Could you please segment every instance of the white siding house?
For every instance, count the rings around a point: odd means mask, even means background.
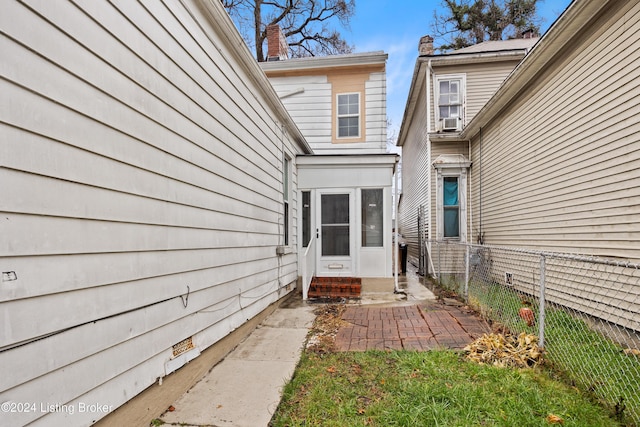
[[[287,59],[285,54],[273,53],[280,60],[260,63],[286,107],[313,149],[314,155],[298,155],[300,200],[299,233],[299,264],[308,264],[309,276],[332,277],[382,278],[392,292],[393,286],[390,279],[394,271],[392,261],[392,187],[397,155],[386,153],[386,53],[374,52],[309,58]],[[333,218],[329,212],[343,212],[343,217]]]
[[[297,276],[297,155],[312,152],[241,39],[219,1],[28,1],[3,1],[0,17],[0,250],[0,402],[35,403],[35,410],[0,414],[0,425],[87,426],[107,414],[100,411],[79,412],[79,403],[99,403],[112,410],[179,367],[293,290]]]

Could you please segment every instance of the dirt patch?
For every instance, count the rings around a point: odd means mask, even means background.
[[[344,304],[331,304],[317,307],[314,311],[316,317],[313,325],[309,333],[309,337],[307,341],[307,350],[318,354],[336,352],[335,341],[335,337],[339,329],[344,326],[348,325],[348,322],[342,320],[342,315],[346,308]]]

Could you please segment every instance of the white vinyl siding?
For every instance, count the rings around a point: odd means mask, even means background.
[[[331,85],[325,76],[313,76],[271,77],[269,79],[296,124],[314,150],[331,140],[332,108],[332,98]]]
[[[0,402],[96,402],[117,407],[165,375],[172,345],[192,335],[199,350],[210,346],[285,294],[284,286],[297,279],[296,254],[284,256],[279,267],[274,248],[278,243],[282,206],[282,150],[293,160],[299,149],[282,129],[264,98],[214,25],[208,22],[194,2],[85,2],[81,4],[58,2],[7,2],[0,17],[1,90],[4,102],[0,103],[0,263],[1,271],[15,271],[18,280],[0,288],[2,326],[0,362],[3,368]],[[37,413],[16,414],[10,425],[90,425],[97,414]],[[296,200],[291,200],[292,225],[296,225]],[[293,164],[291,177],[294,188],[298,177]]]
[[[377,148],[383,152],[386,152],[387,135],[386,88],[386,74],[381,72],[379,73],[371,73],[369,80],[365,82],[365,126],[366,142],[368,147]]]
[[[337,134],[337,130],[332,132],[332,85],[329,81],[328,74],[333,79],[340,80],[340,73],[336,70],[329,70],[326,74],[322,74],[323,69],[313,71],[311,75],[304,76],[268,77],[281,100],[316,154],[361,154],[386,153],[387,129],[386,102],[386,72],[373,72],[363,77],[364,91],[364,97],[360,97],[362,115],[359,120],[364,120],[364,126],[359,128],[365,133],[359,137],[364,137],[363,141],[350,143],[344,138],[338,145],[331,142]]]
[[[610,12],[608,20],[591,26],[599,29],[571,42],[571,50],[561,54],[521,92],[518,102],[482,130],[482,156],[480,160],[480,140],[477,136],[473,142],[473,200],[474,224],[479,224],[479,177],[482,170],[482,221],[487,243],[523,246],[597,255],[638,261],[640,250],[640,101],[639,94],[640,53],[636,47],[640,42],[640,4],[628,3],[623,7],[630,10],[615,16]],[[504,186],[506,176],[510,185]]]

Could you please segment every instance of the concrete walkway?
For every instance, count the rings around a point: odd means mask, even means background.
[[[283,386],[290,380],[300,357],[306,337],[315,317],[312,306],[298,303],[290,305],[282,305],[264,321],[235,349],[190,390],[172,405],[175,410],[164,413],[159,419],[170,425],[190,426],[243,427],[267,426],[280,401]]]
[[[287,299],[242,342],[194,386],[171,405],[171,409],[160,416],[160,420],[169,425],[231,427],[256,427],[267,426],[280,401],[283,387],[291,378],[299,359],[315,316],[312,312],[318,305],[303,302],[299,296]],[[400,293],[394,293],[388,282],[363,288],[362,297],[357,303],[348,306],[342,317],[349,324],[338,332],[336,343],[341,350],[359,351],[371,348],[425,350],[438,347],[461,348],[489,329],[477,318],[461,309],[455,301],[439,302],[414,271],[410,270],[406,276],[401,276],[399,284]]]

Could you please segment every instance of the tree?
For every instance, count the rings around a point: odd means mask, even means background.
[[[351,53],[353,49],[341,36],[339,32],[329,26],[330,22],[336,20],[344,27],[348,27],[350,19],[355,11],[355,0],[220,0],[236,24],[250,48],[255,50],[257,61],[266,61],[264,47],[266,36],[266,27],[275,24],[280,25],[289,45],[291,57],[298,57],[317,56],[344,53]]]
[[[537,0],[443,0],[442,5],[445,10],[444,14],[439,14],[435,10],[432,28],[436,36],[446,42],[437,49],[443,51],[462,48],[489,40],[502,40],[506,38],[520,38],[525,31],[532,30],[537,33],[539,29],[541,20],[537,15]]]

